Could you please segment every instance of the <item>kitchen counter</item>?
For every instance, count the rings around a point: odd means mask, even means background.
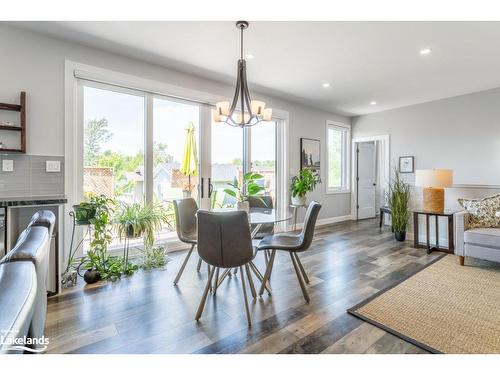
[[[34,197],[25,196],[23,197],[14,197],[0,198],[0,207],[7,207],[28,206],[51,205],[56,205],[68,203],[66,196],[32,196]]]

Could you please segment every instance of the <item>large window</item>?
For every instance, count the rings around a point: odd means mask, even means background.
[[[349,152],[350,138],[350,126],[331,122],[327,122],[327,192],[333,193],[338,192],[349,192],[349,162],[350,156]]]

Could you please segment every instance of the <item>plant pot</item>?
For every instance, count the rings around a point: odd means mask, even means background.
[[[306,204],[306,199],[307,199],[306,195],[301,196],[299,195],[295,196],[292,196],[291,199],[292,205],[297,206],[305,206]]]
[[[406,231],[402,231],[402,232],[395,231],[394,233],[395,235],[395,239],[398,241],[404,242],[406,239]]]
[[[100,280],[101,277],[98,271],[94,269],[90,269],[85,272],[83,277],[86,283],[88,284],[92,284]]]
[[[243,202],[237,202],[236,208],[238,209],[236,210],[244,211],[248,213],[249,213],[249,209],[250,209],[248,200]]]
[[[126,237],[129,238],[137,238],[142,236],[142,232],[138,233],[135,233],[134,231],[134,227],[132,225],[128,225],[127,228],[126,233]]]
[[[96,209],[95,207],[87,206],[73,205],[74,214],[76,224],[82,225],[86,225],[90,224],[90,220],[94,218],[96,213]]]
[[[183,195],[183,198],[190,198],[191,196],[191,191],[189,190],[184,190],[182,191]]]

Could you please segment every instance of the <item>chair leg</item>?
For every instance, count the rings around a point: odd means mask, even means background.
[[[465,257],[463,256],[459,256],[459,262],[461,266],[464,266],[465,262]]]
[[[243,270],[241,266],[240,267],[241,281],[243,292],[244,299],[245,305],[246,314],[247,318],[248,326],[251,326],[251,320],[250,313],[247,296],[246,288],[245,283]]]
[[[249,265],[247,263],[245,266],[245,269],[248,280],[249,283],[252,296],[255,300],[256,297],[256,292],[255,288],[251,274]]]
[[[201,256],[198,261],[197,268],[197,272],[200,272],[201,266],[202,265],[202,261]]]
[[[255,265],[251,260],[250,263],[250,267],[251,269],[259,280],[261,283],[263,280],[263,276]],[[264,283],[266,289],[270,295],[271,293],[271,289],[269,283],[265,284]]]
[[[307,284],[311,283],[300,260],[297,253],[293,253],[298,265],[304,280],[306,283]]]
[[[185,267],[193,251],[195,245],[193,244],[190,249],[176,277],[174,281],[174,285],[178,285],[177,284],[181,277]]]
[[[217,290],[219,283],[219,275],[220,269],[221,268],[217,267],[216,270],[214,283],[212,289],[213,291],[213,295],[216,295]]]
[[[195,319],[197,322],[200,319],[205,306],[209,290],[211,287],[211,283],[215,268],[214,266],[211,270],[209,265],[208,268],[208,279],[198,308]]]
[[[276,252],[276,250],[272,250],[270,260],[265,272],[261,287],[259,291],[259,296],[262,296],[263,293],[267,282],[269,278],[273,265]],[[269,291],[268,292],[270,295]]]
[[[308,304],[310,301],[310,299],[306,289],[305,284],[302,278],[302,276],[300,272],[300,270],[292,253],[293,252],[290,252],[290,256],[299,282],[304,298]]]
[[[223,273],[219,279],[217,283],[217,287],[219,287],[228,275],[230,275],[230,269],[226,269]]]

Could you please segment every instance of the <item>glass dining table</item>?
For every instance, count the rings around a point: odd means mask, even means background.
[[[272,225],[288,221],[293,217],[287,212],[281,212],[277,209],[265,208],[250,208],[248,213],[249,223],[251,227],[251,238],[255,247],[255,238],[264,224],[272,224]],[[231,269],[226,269],[221,276],[215,278],[214,283],[213,290],[217,290],[220,285],[231,273]],[[263,276],[253,261],[249,263],[250,268],[254,274],[262,284]],[[214,208],[210,211],[219,212],[228,212],[235,211],[235,208]],[[254,298],[256,297],[255,289],[253,291],[253,283],[250,283],[251,291]],[[271,288],[267,282],[265,286],[267,292],[271,294]],[[267,253],[265,258],[267,266],[268,255]],[[236,268],[233,273],[236,274],[237,270]]]

